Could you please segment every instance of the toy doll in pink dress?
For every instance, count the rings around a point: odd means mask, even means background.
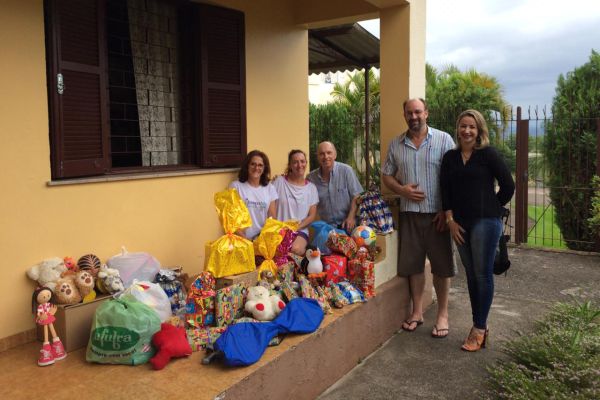
[[[38,366],[45,366],[53,364],[56,361],[64,359],[67,355],[63,345],[55,330],[53,323],[56,319],[54,315],[57,309],[55,297],[54,293],[48,287],[42,287],[35,290],[32,297],[32,312],[35,316],[35,320],[37,324],[43,326],[44,332],[44,340],[38,361]],[[52,344],[49,343],[49,338],[48,331],[49,329],[52,337]]]

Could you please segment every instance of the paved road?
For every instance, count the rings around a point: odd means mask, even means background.
[[[451,331],[447,339],[434,339],[430,337],[431,327],[435,318],[435,305],[425,313],[425,323],[415,333],[399,332],[379,349],[319,397],[320,400],[377,399],[466,399],[478,399],[485,386],[487,376],[486,367],[505,355],[500,351],[504,342],[517,336],[517,332],[531,332],[534,320],[541,318],[552,303],[572,299],[600,299],[600,256],[595,256],[550,252],[529,249],[513,248],[510,252],[513,265],[507,277],[501,276],[496,278],[496,295],[490,318],[491,343],[489,347],[477,353],[467,353],[460,350],[460,346],[470,327],[470,309],[466,284],[461,267],[459,276],[454,280],[450,300]]]

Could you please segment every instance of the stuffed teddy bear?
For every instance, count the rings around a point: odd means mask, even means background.
[[[94,278],[90,272],[85,270],[79,270],[75,275],[74,282],[79,291],[84,303],[94,300],[96,297],[96,292],[94,291],[95,283]]]
[[[261,271],[260,276],[259,285],[264,287],[268,289],[279,290],[281,286],[281,282],[276,278],[271,270],[266,269],[266,270]]]
[[[70,274],[60,279],[56,282],[55,294],[56,294],[58,304],[76,304],[81,302],[82,298],[75,284],[74,280],[74,276]]]
[[[94,280],[92,276],[88,271],[83,270],[74,275],[70,274],[60,279],[56,283],[55,293],[59,304],[76,304],[81,302],[85,298],[88,302],[95,298],[94,285]],[[88,297],[93,292],[93,298]]]
[[[61,278],[61,274],[67,270],[62,259],[58,257],[55,257],[44,260],[38,264],[29,268],[27,272],[28,277],[33,280],[38,282],[39,286],[43,286],[47,287],[53,291],[55,291],[56,285],[56,281]]]
[[[245,305],[245,310],[252,315],[254,319],[261,321],[272,321],[285,307],[285,303],[276,295],[269,295],[269,290],[262,286],[249,287],[247,294],[247,299]]]
[[[164,368],[171,358],[188,356],[192,354],[192,349],[188,341],[185,328],[181,327],[177,327],[169,323],[161,323],[161,330],[154,334],[152,338],[152,343],[157,350],[157,353],[149,360],[155,370],[160,370]]]
[[[96,285],[101,293],[109,294],[113,294],[119,292],[126,290],[125,289],[118,270],[113,268],[109,268],[105,263],[100,268],[97,276]]]

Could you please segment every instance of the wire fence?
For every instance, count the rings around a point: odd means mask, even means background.
[[[600,251],[600,240],[590,227],[588,220],[590,216],[594,191],[591,184],[592,175],[600,173],[600,120],[597,116],[575,119],[557,119],[545,108],[518,108],[485,113],[490,133],[490,143],[499,150],[513,174],[517,187],[516,193],[509,205],[511,210],[510,229],[511,241],[534,246],[591,251]],[[365,129],[363,121],[355,121],[339,118],[334,122],[326,118],[311,118],[310,129],[311,166],[317,165],[316,148],[319,142],[330,139],[338,149],[338,160],[353,166],[364,187],[367,179],[367,161],[370,167],[369,181],[379,186],[381,169],[380,136],[380,126],[378,118],[370,124],[369,157],[365,157]],[[463,110],[429,110],[428,125],[448,132],[454,137],[456,117]]]

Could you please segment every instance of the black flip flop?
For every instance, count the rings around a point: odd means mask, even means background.
[[[403,322],[402,329],[405,331],[410,332],[414,332],[417,328],[418,326],[422,325],[424,321],[422,320],[406,320]],[[415,328],[411,329],[410,330],[410,326],[414,323],[416,323],[416,324]],[[408,324],[408,328],[406,328],[405,329],[404,324]]]
[[[438,339],[442,339],[447,337],[449,333],[449,328],[446,328],[438,329],[436,324],[433,327],[434,331],[432,331],[431,336],[434,338]],[[443,333],[445,332],[445,334],[440,335],[440,332]],[[435,335],[434,333],[435,330]]]

